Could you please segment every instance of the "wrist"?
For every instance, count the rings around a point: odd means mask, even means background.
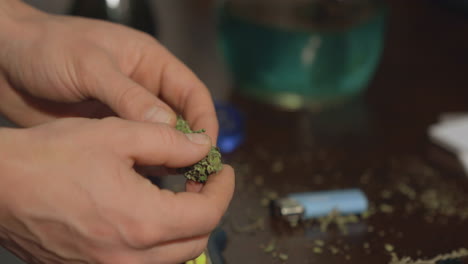
[[[14,56],[16,48],[22,47],[31,40],[39,37],[40,33],[38,29],[38,20],[42,19],[46,14],[26,4],[19,0],[0,0],[0,72],[5,72],[5,64]]]
[[[34,25],[37,20],[44,17],[45,13],[30,6],[26,4],[19,0],[0,0],[0,48],[2,48],[6,43],[14,41],[18,39],[22,39],[28,37],[32,34],[32,28],[34,28]]]
[[[31,18],[31,16],[42,12],[26,4],[19,0],[2,0],[0,3],[0,23],[5,23],[12,22],[19,19],[19,20],[24,19]]]

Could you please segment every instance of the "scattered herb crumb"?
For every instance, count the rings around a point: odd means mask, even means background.
[[[284,168],[284,164],[283,161],[279,160],[275,161],[272,165],[272,168],[271,169],[273,173],[278,173],[282,172]]]
[[[276,248],[276,242],[275,240],[271,240],[264,248],[263,246],[263,251],[266,253],[272,253]]]
[[[396,253],[391,253],[392,258],[391,259],[389,263],[390,264],[437,264],[441,262],[441,261],[445,261],[454,259],[458,259],[466,257],[468,257],[468,249],[462,248],[461,249],[455,250],[450,253],[446,254],[442,254],[435,257],[434,258],[425,260],[421,259],[413,260],[413,259],[409,257],[405,257],[399,258]]]
[[[321,254],[323,251],[321,247],[314,247],[313,250],[314,253],[317,254]]]
[[[314,241],[316,246],[323,247],[325,244],[326,243],[322,240],[319,239]]]
[[[329,246],[328,248],[333,255],[335,255],[339,253],[340,252],[339,248],[338,248],[334,246]]]
[[[262,217],[258,217],[258,218],[253,220],[253,221],[246,225],[240,225],[233,221],[231,221],[231,225],[232,229],[235,233],[252,233],[256,231],[259,231],[264,230],[265,226],[265,219]]]
[[[259,187],[263,186],[264,184],[264,180],[263,176],[259,175],[255,177],[254,180],[254,184]]]
[[[279,253],[278,257],[279,257],[280,260],[284,261],[288,260],[289,256],[287,254],[283,253]]]
[[[393,213],[394,209],[393,206],[392,206],[388,204],[381,204],[379,208],[382,213],[390,214]]]
[[[370,218],[374,213],[375,215],[375,209],[373,208],[369,208],[368,210],[364,211],[361,215],[362,219],[366,219]]]
[[[260,204],[262,207],[268,207],[270,203],[270,200],[267,198],[263,197],[262,199],[261,197]]]
[[[387,252],[393,252],[394,248],[394,246],[390,244],[385,244],[384,247]]]
[[[389,190],[383,190],[380,194],[381,198],[386,199],[390,199],[392,197],[393,193]]]
[[[335,224],[342,233],[342,234],[346,234],[348,233],[347,224],[359,222],[359,218],[355,215],[348,215],[344,216],[340,215],[339,211],[335,210],[333,210],[330,214],[324,217],[318,219],[320,226],[320,230],[325,233],[328,229],[330,225]]]

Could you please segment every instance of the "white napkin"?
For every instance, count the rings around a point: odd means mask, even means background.
[[[438,123],[430,126],[428,131],[430,139],[435,143],[451,152],[456,155],[467,173],[468,175],[468,113],[447,113],[441,115]]]

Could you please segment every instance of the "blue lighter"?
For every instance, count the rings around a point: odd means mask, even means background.
[[[287,197],[275,200],[273,204],[275,214],[285,219],[294,227],[300,220],[304,220],[322,217],[327,215],[334,210],[337,210],[341,215],[354,214],[360,214],[368,209],[368,200],[364,193],[358,189],[346,189],[342,190],[338,190],[300,193],[289,194]]]

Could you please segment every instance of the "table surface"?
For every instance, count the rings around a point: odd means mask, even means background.
[[[447,11],[425,1],[392,1],[385,49],[380,66],[365,95],[340,107],[313,113],[305,111],[288,112],[235,95],[232,100],[246,116],[246,141],[237,151],[225,157],[226,161],[234,165],[237,173],[236,193],[222,226],[228,235],[228,244],[224,254],[228,263],[389,263],[391,257],[385,245],[392,245],[397,255],[418,258],[427,258],[468,246],[468,179],[455,158],[432,144],[427,137],[427,127],[437,121],[439,113],[467,111],[468,90],[466,86],[466,74],[468,67],[468,18]],[[376,213],[356,223],[347,225],[348,233],[344,234],[332,226],[323,233],[317,221],[311,221],[292,229],[278,219],[271,217],[269,208],[265,206],[265,200],[274,195],[283,196],[292,192],[336,189],[340,188],[361,188],[366,194]],[[275,240],[274,252],[265,252],[264,246]],[[321,254],[316,247],[320,240],[324,242]],[[286,261],[278,259],[281,252],[289,257]],[[339,250],[334,255],[331,248]]]

